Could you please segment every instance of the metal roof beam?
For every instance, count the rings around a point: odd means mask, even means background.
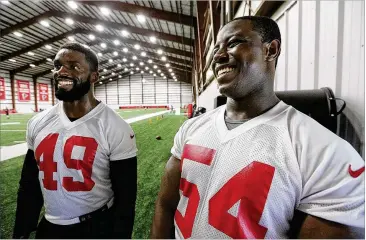
[[[45,45],[45,44],[49,44],[63,39],[72,34],[75,34],[83,32],[79,29],[75,29],[73,30],[72,30],[57,36],[51,38],[40,42],[35,44],[19,50],[3,56],[1,57],[1,61],[5,61],[14,57],[16,57],[23,54],[41,47]]]
[[[16,24],[6,28],[0,31],[0,36],[3,37],[6,35],[11,33],[17,30],[27,27],[36,23],[43,19],[51,17],[53,11],[49,11],[47,12],[46,12],[34,17],[22,22]]]
[[[162,10],[154,8],[146,7],[128,3],[117,1],[84,1],[81,3],[101,7],[107,7],[114,10],[136,14],[142,14],[148,17],[154,18],[167,21],[190,26],[194,26],[197,21],[195,17],[187,15]]]
[[[60,17],[63,18],[71,18],[75,21],[98,25],[96,24],[101,24],[107,27],[113,28],[121,30],[124,29],[128,29],[129,32],[132,33],[138,34],[144,36],[154,36],[157,38],[187,45],[193,45],[193,41],[192,39],[180,36],[168,34],[163,32],[159,32],[148,29],[140,28],[125,24],[108,21],[103,20],[79,15],[75,14],[67,13],[58,11],[54,11],[54,16]]]

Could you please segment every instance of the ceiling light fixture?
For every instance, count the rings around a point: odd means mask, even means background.
[[[118,52],[116,51],[114,51],[113,54],[114,56],[118,56]]]
[[[140,45],[136,44],[135,43],[134,47],[137,51],[138,50],[141,48]]]
[[[52,49],[52,46],[47,44],[47,45],[44,46],[48,49]]]
[[[48,21],[44,20],[40,21],[40,24],[46,27],[49,27],[50,25]]]
[[[70,18],[66,18],[65,21],[68,25],[73,25],[74,23],[74,21]]]
[[[121,33],[123,37],[127,37],[129,34],[129,32],[125,30],[122,30]]]
[[[123,52],[127,53],[128,51],[128,49],[127,48],[123,48]]]
[[[162,53],[163,55],[163,52],[160,48],[159,50],[158,48],[157,53],[161,55]]]
[[[104,15],[108,16],[110,13],[110,9],[109,9],[105,7],[101,7],[100,10]]]
[[[146,21],[146,17],[143,15],[139,14],[138,16],[137,14],[137,18],[140,23],[145,23]]]
[[[162,61],[166,61],[167,59],[164,55],[161,59]]]
[[[70,36],[69,35],[68,40],[73,41],[76,39],[72,36]]]
[[[102,43],[99,45],[103,48],[106,48],[107,47],[106,43]]]
[[[30,67],[35,67],[35,65],[33,64],[29,64]]]
[[[14,31],[14,35],[16,35],[18,37],[22,37],[24,35],[21,33],[16,31],[15,33]]]
[[[97,54],[100,58],[103,54],[99,52],[99,53]]]
[[[112,42],[117,46],[120,44],[120,41],[117,39]]]
[[[78,7],[76,3],[73,1],[68,1],[68,4],[70,8],[75,9]]]
[[[104,28],[102,25],[98,24],[97,26],[96,24],[96,29],[101,32],[102,30],[103,32]]]
[[[156,39],[157,40],[155,36],[150,36],[150,38],[149,38],[152,43],[156,43]]]
[[[95,40],[95,36],[92,34],[91,34],[88,36],[90,40]]]

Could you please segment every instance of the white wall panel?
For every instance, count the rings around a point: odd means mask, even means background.
[[[40,101],[39,88],[39,84],[37,87],[37,98],[38,110],[43,109],[43,110],[48,109],[52,107],[52,88],[50,79],[44,78],[39,78],[38,80],[37,78],[37,83],[47,84],[48,90],[48,101]]]
[[[314,70],[315,54],[315,33],[314,29],[316,25],[316,1],[302,1],[302,17],[301,21],[302,25],[302,29],[301,27],[303,41],[301,43],[301,85],[298,87],[301,89],[314,89],[314,74],[315,68]]]
[[[127,105],[135,106],[144,105],[148,106],[159,105],[169,105],[171,104],[184,106],[192,102],[192,88],[191,84],[176,82],[171,79],[167,80],[160,77],[155,77],[148,75],[144,75],[145,82],[143,84],[141,75],[133,75],[133,76],[124,78],[118,80],[118,86],[116,80],[107,84],[99,85],[99,84],[95,86],[95,95],[101,100],[109,105],[113,105],[114,107],[121,106],[129,106]],[[107,87],[107,99],[106,96],[106,92],[105,87]]]
[[[342,57],[341,54],[337,56],[337,44],[339,39],[338,32],[338,9],[339,1],[320,1],[320,10],[319,35],[319,68],[318,83],[314,88],[328,87],[332,88],[334,92],[336,89],[337,57]]]
[[[215,80],[214,79],[211,83],[201,95],[199,96],[197,106],[201,107],[205,107],[207,111],[214,109],[214,100],[217,96],[221,95],[218,90],[217,85],[217,81]]]
[[[31,113],[35,111],[34,93],[33,80],[30,76],[22,75],[16,75],[14,76],[15,94],[15,102],[16,110],[21,113]],[[30,93],[30,101],[19,101],[18,95],[18,91],[17,80],[29,81]]]
[[[11,86],[9,72],[7,71],[0,70],[0,77],[4,78],[5,90],[5,100],[0,100],[0,110],[2,110],[6,108],[11,109],[12,109],[12,103]]]
[[[299,56],[298,45],[301,40],[299,38],[299,27],[298,29],[299,23],[299,6],[301,3],[300,1],[292,7],[288,12],[288,20],[287,43],[286,47],[287,53],[287,77],[286,86],[285,86],[287,90],[297,90],[298,68],[298,58]]]
[[[281,51],[280,55],[278,59],[276,71],[275,76],[275,81],[274,86],[275,84],[275,90],[284,90],[286,85],[287,68],[286,65],[287,67],[286,61],[287,63],[286,55],[287,51],[286,46],[287,42],[285,29],[286,29],[287,18],[287,14],[285,12],[278,20],[278,24],[281,34]]]

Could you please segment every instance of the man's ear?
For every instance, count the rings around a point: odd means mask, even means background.
[[[91,74],[91,78],[90,79],[91,83],[94,83],[98,81],[99,79],[99,73],[97,70],[96,72],[92,72]]]
[[[280,54],[281,50],[280,44],[279,40],[275,39],[276,40],[272,40],[271,42],[266,44],[265,51],[265,60],[269,62],[272,61],[276,60]]]

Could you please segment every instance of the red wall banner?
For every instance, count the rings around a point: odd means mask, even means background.
[[[30,87],[30,83],[29,81],[17,80],[18,92],[18,100],[21,101],[30,101],[31,99]]]
[[[49,97],[48,92],[48,85],[43,83],[38,83],[39,100],[40,101],[44,101],[48,102],[49,100],[48,95]]]
[[[0,100],[4,100],[6,99],[5,92],[5,79],[2,77],[0,77]]]

